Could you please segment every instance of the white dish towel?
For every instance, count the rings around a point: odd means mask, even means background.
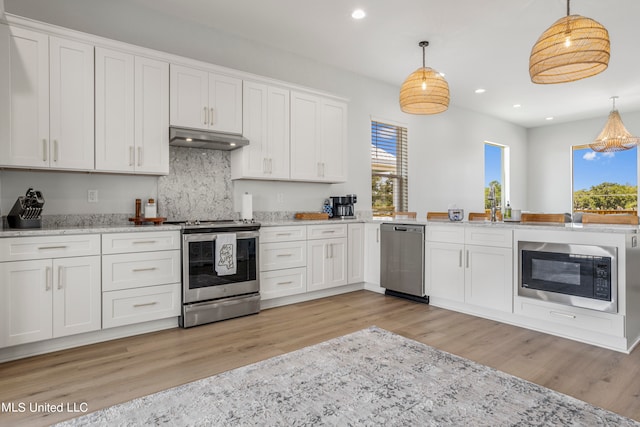
[[[236,247],[236,233],[224,233],[222,234],[218,234],[216,238],[215,263],[215,270],[219,276],[236,274],[237,270]]]

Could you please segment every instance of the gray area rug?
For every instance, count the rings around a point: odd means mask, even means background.
[[[599,426],[640,426],[636,422],[562,394],[376,327],[357,332],[286,354],[114,406],[59,424],[63,426],[99,425],[110,426],[170,425],[185,426],[310,426],[316,425],[355,426]]]

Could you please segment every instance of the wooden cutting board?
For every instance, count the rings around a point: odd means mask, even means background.
[[[320,212],[299,212],[295,214],[295,218],[297,219],[306,220],[326,220],[329,218],[328,213]]]

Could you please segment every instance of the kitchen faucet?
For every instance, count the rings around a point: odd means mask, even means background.
[[[496,201],[495,186],[493,183],[490,187],[489,196],[488,194],[488,199],[490,202],[490,220],[491,222],[495,222],[497,221],[496,214]]]

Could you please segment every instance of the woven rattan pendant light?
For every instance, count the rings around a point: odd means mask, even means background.
[[[425,48],[429,45],[429,41],[422,41],[418,44],[423,50],[423,65],[410,75],[406,79],[401,87],[399,100],[401,109],[404,113],[425,115],[440,113],[448,109],[449,101],[449,87],[447,82],[441,74],[431,68],[425,66]]]
[[[640,142],[640,138],[633,136],[627,131],[615,106],[615,100],[619,97],[615,96],[611,98],[613,102],[613,108],[603,129],[594,142],[589,145],[592,150],[599,152],[613,152],[631,149],[637,146]]]
[[[531,51],[529,66],[530,77],[533,83],[544,84],[549,84],[569,82],[593,76],[605,70],[608,66],[610,55],[610,44],[608,32],[604,26],[594,20],[578,15],[570,15],[570,0],[567,0],[567,16],[558,20],[540,36]]]

